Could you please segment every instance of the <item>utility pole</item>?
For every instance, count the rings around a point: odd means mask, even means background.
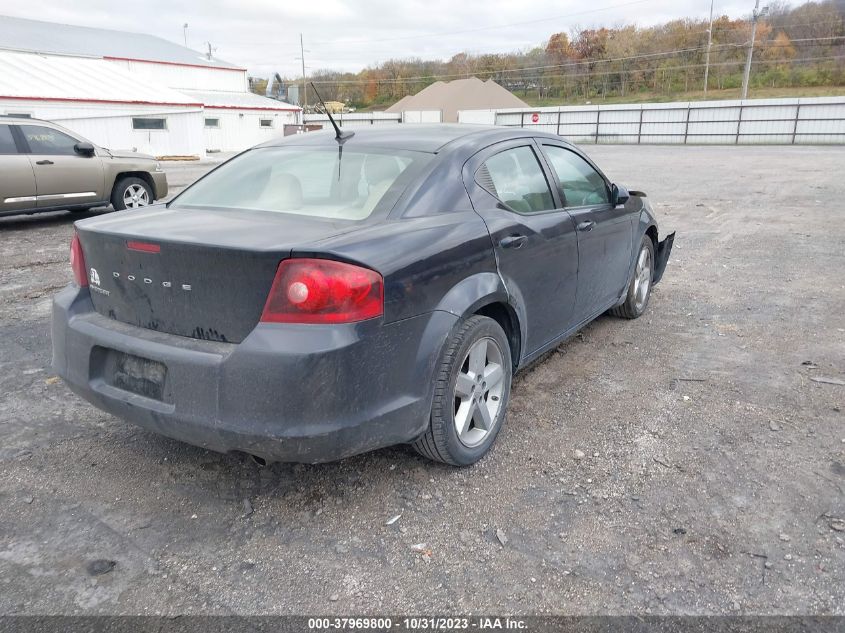
[[[748,91],[754,44],[756,35],[757,23],[759,18],[766,15],[768,11],[768,5],[759,11],[759,0],[756,0],[754,9],[752,15],[752,26],[751,35],[743,78],[741,99],[746,99]]]
[[[710,55],[712,44],[713,18],[714,0],[711,0],[710,13],[710,18],[708,32],[708,40],[706,54],[706,59],[704,79],[704,94],[705,100],[707,94],[709,73]]]
[[[300,34],[301,57],[302,65],[302,73],[303,91],[302,96],[303,110],[303,114],[307,108],[307,86],[306,79],[304,49],[302,32]]]
[[[184,23],[183,26],[183,33],[184,45],[187,49],[187,37],[188,23]]]

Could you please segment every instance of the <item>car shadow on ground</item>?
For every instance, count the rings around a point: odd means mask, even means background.
[[[71,224],[78,220],[113,212],[111,207],[103,207],[89,210],[84,212],[58,211],[31,214],[29,215],[18,215],[0,216],[0,230],[23,230],[31,227],[44,228],[66,224]]]
[[[354,497],[361,501],[362,492],[375,503],[387,490],[404,490],[416,498],[420,490],[442,484],[447,487],[457,481],[495,471],[512,451],[511,441],[519,437],[522,416],[512,415],[507,418],[498,441],[487,455],[475,465],[459,468],[431,461],[417,454],[410,445],[396,445],[330,463],[312,464],[277,462],[262,464],[246,453],[221,454],[158,435],[115,418],[117,440],[111,450],[117,449],[125,463],[132,463],[131,469],[147,473],[143,479],[152,482],[157,479],[173,484],[200,504],[213,506],[223,502],[234,502],[238,507],[248,499],[252,505],[259,499],[264,502],[301,509],[306,497],[315,503],[309,511],[317,511],[325,498],[341,506],[345,498]],[[603,328],[618,320],[612,317],[602,316],[519,372],[514,379],[514,392],[518,398],[533,374],[556,355],[566,355],[570,347],[584,343],[584,338],[600,334]],[[303,496],[302,490],[311,491]]]

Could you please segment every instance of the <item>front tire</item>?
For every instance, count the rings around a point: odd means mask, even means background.
[[[414,450],[429,459],[457,466],[474,464],[490,450],[504,421],[512,380],[512,364],[509,344],[506,334],[496,321],[487,317],[475,315],[463,322],[447,342],[435,378],[435,392],[428,431],[413,443]]]
[[[139,208],[147,206],[153,203],[154,199],[154,195],[151,187],[147,182],[140,178],[131,176],[122,178],[115,184],[111,198],[112,205],[116,211]]]
[[[650,236],[644,235],[635,263],[633,275],[629,283],[625,300],[622,304],[610,310],[611,315],[628,319],[635,319],[642,315],[646,310],[651,293],[654,270],[654,246]]]

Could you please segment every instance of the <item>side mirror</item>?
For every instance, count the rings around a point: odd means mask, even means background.
[[[95,153],[95,148],[92,143],[84,142],[79,142],[74,145],[74,149],[77,154],[84,156],[93,156]]]
[[[612,183],[611,188],[611,201],[614,206],[618,206],[623,205],[629,200],[630,196],[628,190],[624,187]]]

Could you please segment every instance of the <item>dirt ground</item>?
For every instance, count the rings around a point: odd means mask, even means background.
[[[644,317],[632,322],[604,316],[516,379],[508,421],[493,452],[474,468],[456,469],[431,464],[402,446],[322,466],[276,464],[262,469],[246,458],[210,453],[144,432],[90,406],[70,393],[50,372],[49,306],[52,294],[71,279],[67,250],[75,217],[67,213],[0,220],[0,613],[79,614],[286,613],[743,614],[845,614],[845,384],[845,330],[845,148],[587,147],[611,177],[653,199],[663,231],[678,230],[672,259]],[[208,166],[167,164],[176,190]]]

